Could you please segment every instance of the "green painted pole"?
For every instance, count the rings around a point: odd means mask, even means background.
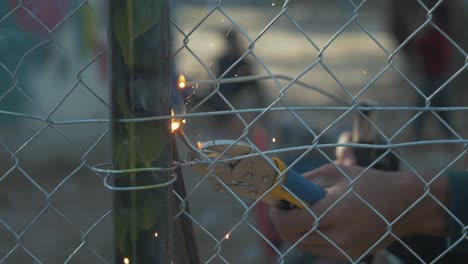
[[[173,216],[175,204],[171,184],[164,185],[173,179],[171,171],[163,170],[171,167],[172,155],[172,138],[169,119],[156,121],[135,122],[123,121],[129,119],[159,116],[171,116],[170,69],[169,0],[111,0],[109,4],[109,40],[111,108],[111,131],[113,170],[125,170],[125,173],[116,173],[112,175],[112,183],[115,187],[113,218],[114,231],[115,263],[133,264],[168,263],[172,262],[173,232]],[[159,168],[152,171],[136,172],[141,168]],[[143,186],[154,186],[143,190],[136,190]],[[129,186],[131,190],[119,190]]]

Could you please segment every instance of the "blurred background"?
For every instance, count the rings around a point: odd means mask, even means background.
[[[334,0],[292,1],[285,13],[282,1],[223,1],[219,6],[214,0],[196,1],[171,0],[174,81],[184,74],[188,85],[181,93],[188,112],[207,112],[270,107],[309,108],[295,111],[271,111],[261,116],[256,112],[241,114],[246,122],[254,121],[248,130],[236,114],[224,114],[187,118],[186,133],[192,142],[216,139],[237,139],[244,133],[262,150],[311,145],[320,133],[319,143],[334,143],[341,132],[351,129],[354,111],[345,112],[353,101],[369,100],[378,106],[397,107],[397,111],[386,110],[375,113],[375,124],[393,144],[412,141],[467,138],[465,110],[441,112],[440,117],[454,129],[448,129],[429,112],[408,123],[418,112],[403,107],[425,106],[422,94],[428,96],[450,79],[432,101],[432,106],[457,107],[467,106],[467,77],[466,64],[467,36],[463,33],[468,5],[467,1],[448,1],[434,12],[434,21],[444,33],[427,27],[419,29],[409,41],[405,40],[426,22],[427,12],[418,1],[367,0],[356,12],[357,1]],[[4,0],[0,5],[0,263],[80,263],[112,263],[111,192],[103,186],[102,177],[89,167],[110,161],[108,136],[109,102],[106,31],[107,23],[105,0],[42,0],[30,1]],[[194,227],[202,264],[214,255],[215,239],[230,236],[222,245],[221,255],[231,263],[272,263],[277,257],[270,245],[249,226],[254,225],[274,245],[284,251],[289,247],[280,240],[269,222],[266,208],[259,204],[244,222],[231,233],[226,233],[241,220],[245,209],[230,195],[216,193],[206,181],[199,185],[201,177],[188,167],[183,170],[193,218],[198,222]],[[442,170],[463,151],[463,144],[438,144],[396,148],[397,153],[413,168]],[[324,163],[333,158],[333,149],[323,149],[323,153],[313,150],[297,164],[297,169],[304,171]],[[330,263],[292,251],[286,263]],[[220,78],[241,78],[253,75],[265,75],[262,80],[251,79],[242,83],[213,85]],[[281,153],[283,160],[292,162],[305,151]],[[185,158],[186,148],[180,143],[181,158]],[[461,167],[461,162],[455,162],[451,168]],[[431,8],[434,1],[422,1]],[[224,263],[216,257],[211,263]],[[79,120],[95,120],[83,124]],[[325,109],[340,106],[344,109]]]

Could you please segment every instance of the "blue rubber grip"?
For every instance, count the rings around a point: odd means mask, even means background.
[[[321,187],[306,179],[301,174],[291,169],[286,173],[286,177],[283,183],[283,185],[295,195],[299,198],[305,202],[312,204],[322,199],[326,195],[326,191]]]

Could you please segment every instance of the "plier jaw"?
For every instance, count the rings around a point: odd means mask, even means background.
[[[233,145],[233,141],[223,140],[212,141],[199,144],[200,151],[206,156],[195,155],[192,161],[192,167],[200,174],[207,177],[207,179],[217,192],[227,192],[226,186],[237,195],[256,199],[260,198],[267,191],[272,187],[275,182],[277,174],[277,169],[263,157],[250,155],[243,158],[241,157],[253,153],[252,149],[247,143],[239,142]],[[266,195],[263,200],[270,203],[274,201]]]
[[[292,170],[286,171],[286,167],[284,163],[277,158],[271,158],[271,160],[259,155],[248,155],[254,152],[248,143],[225,140],[211,141],[199,144],[199,149],[201,154],[195,155],[192,163],[193,168],[199,173],[207,178],[216,191],[221,192],[227,192],[227,188],[237,195],[255,199],[259,199],[271,205],[284,207],[284,201],[292,205],[288,207],[297,207],[302,208],[320,199],[325,195],[325,191],[304,178],[299,174]]]

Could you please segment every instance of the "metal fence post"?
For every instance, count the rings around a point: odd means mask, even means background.
[[[194,264],[200,264],[200,262],[196,240],[195,239],[192,221],[184,214],[179,214],[174,221],[174,245],[172,252],[175,263]],[[175,192],[182,197],[186,197],[185,184],[183,178],[182,170],[179,166],[175,171],[178,176],[179,176],[173,187]],[[179,199],[175,199],[175,206],[185,213],[190,214],[190,210],[187,200],[184,205]],[[173,160],[180,160],[175,138],[175,136],[172,141],[173,155]]]
[[[171,110],[170,92],[169,19],[169,0],[114,0],[109,2],[110,23],[109,36],[110,55],[111,117],[113,166],[115,170],[112,183],[115,191],[113,216],[115,253],[116,263],[132,264],[151,263],[171,263],[172,223],[174,200],[170,183],[174,178],[171,168],[172,153],[170,123],[170,119],[139,122],[133,119],[158,116],[170,116]],[[142,168],[153,168],[142,173]]]

